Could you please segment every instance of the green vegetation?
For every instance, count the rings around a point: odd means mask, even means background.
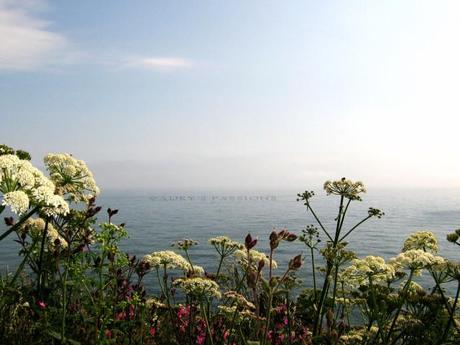
[[[285,345],[316,344],[460,344],[460,319],[457,311],[460,286],[460,265],[438,256],[438,241],[432,232],[424,231],[413,233],[402,245],[402,251],[389,261],[377,256],[359,257],[348,248],[347,238],[363,223],[384,216],[380,210],[371,208],[355,226],[345,229],[345,220],[354,202],[360,202],[365,189],[363,184],[345,179],[325,182],[323,190],[339,199],[339,206],[333,229],[327,229],[314,211],[314,192],[305,192],[298,195],[316,224],[307,226],[299,236],[285,229],[274,231],[269,235],[269,245],[265,254],[257,245],[259,241],[248,234],[241,243],[224,236],[210,238],[208,245],[215,249],[218,265],[216,272],[210,272],[194,263],[190,249],[199,243],[188,238],[172,244],[174,249],[150,253],[141,259],[120,250],[119,243],[128,235],[123,224],[114,223],[118,210],[107,209],[106,222],[100,223],[97,218],[101,211],[95,202],[99,190],[86,164],[67,154],[50,154],[45,157],[46,175],[31,165],[29,153],[2,145],[0,149],[0,212],[11,212],[5,219],[7,229],[0,238],[15,237],[21,262],[15,272],[0,277],[0,344],[209,344]],[[307,258],[297,254],[285,265],[276,263],[277,249],[299,240],[307,247]],[[413,279],[422,273],[431,277],[432,287],[421,286]],[[448,236],[447,241],[459,246],[460,229]],[[312,276],[312,286],[305,286],[300,277]],[[155,287],[157,293],[147,293],[145,287],[147,281]],[[455,285],[454,295],[448,294],[447,284]]]

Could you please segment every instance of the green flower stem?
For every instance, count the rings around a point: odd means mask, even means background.
[[[227,341],[227,345],[230,345],[231,340],[233,336],[232,334],[232,330],[233,330],[236,317],[237,313],[238,313],[238,309],[236,308],[232,316],[232,318],[229,330],[230,333]]]
[[[315,219],[320,226],[323,231],[327,236],[330,240],[331,241],[333,241],[332,237],[330,235],[321,222],[312,208],[308,202],[307,205],[307,210],[310,210]]]
[[[333,292],[332,307],[332,311],[334,311],[335,307],[335,303],[337,288],[337,284],[338,270],[339,266],[337,265],[335,265],[334,279]],[[335,325],[335,321],[334,319],[334,323]]]
[[[190,265],[191,265],[192,273],[195,273],[194,267],[192,262],[188,253],[188,250],[186,249],[184,249],[184,251],[186,255],[186,257]]]
[[[450,327],[451,324],[453,320],[457,304],[459,298],[460,290],[460,281],[458,281],[458,284],[455,298],[453,306],[451,311],[449,314],[449,318],[445,328],[442,336],[438,344],[442,344],[446,338],[448,334]]]
[[[43,260],[44,250],[48,228],[49,223],[48,219],[46,219],[45,226],[42,237],[39,257],[38,278],[38,289],[40,297],[42,298],[42,294],[41,292],[43,280]]]
[[[24,216],[20,218],[20,220],[16,223],[9,229],[6,231],[1,235],[0,236],[0,241],[1,241],[11,233],[19,229],[26,220],[28,219],[35,213],[40,209],[38,208],[40,207],[36,206],[28,213]]]
[[[315,263],[314,254],[314,250],[311,246],[310,248],[311,257],[312,263],[312,271],[313,281],[314,295],[315,305],[317,302],[317,293],[316,276]]]
[[[209,336],[209,340],[210,338],[211,345],[215,345],[213,343],[212,335],[208,318],[206,310],[208,309],[206,307],[205,309],[202,301],[200,301],[200,309],[202,312],[203,317],[204,317],[207,328],[207,333]]]
[[[315,320],[313,336],[321,333],[322,313],[323,306],[326,298],[327,292],[329,288],[329,277],[332,271],[333,266],[333,262],[329,261],[327,263],[327,268],[320,299]],[[336,232],[332,248],[335,249],[340,241],[339,239],[340,231],[340,226],[342,218],[344,196],[342,194],[340,201],[339,209],[339,213],[337,219],[336,228]]]
[[[348,199],[347,203],[343,212],[342,218],[340,224],[340,230],[342,229],[346,213],[347,213],[348,209],[349,206],[352,200],[350,199]]]
[[[350,229],[345,235],[340,238],[339,242],[341,242],[348,236],[358,227],[366,221],[372,217],[373,216],[368,216],[362,220]]]
[[[218,281],[218,279],[220,272],[224,259],[224,255],[220,255],[220,258],[217,271],[216,274],[216,281]]]
[[[442,298],[442,300],[449,314],[452,312],[451,309],[450,304],[449,306],[448,300],[445,295],[442,288],[441,289],[440,283],[438,279],[434,273],[432,269],[427,270],[429,271],[434,280],[436,285],[435,286],[432,292],[432,294],[437,290],[438,290]],[[455,323],[454,322],[454,327],[460,332],[459,326]]]
[[[398,308],[394,317],[388,333],[385,339],[385,343],[388,344],[395,325],[404,304],[404,299],[399,303]],[[404,296],[406,293],[408,289],[413,276],[413,270],[411,270],[409,276],[409,277],[403,289],[401,294]]]

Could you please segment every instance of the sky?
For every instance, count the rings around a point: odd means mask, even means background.
[[[460,187],[460,43],[460,2],[411,0],[359,1],[89,1],[0,0],[0,142],[29,151],[35,164],[40,166],[42,157],[49,152],[68,152],[86,161],[102,189],[202,190],[213,189],[296,189],[300,191],[343,176],[364,182],[370,187]]]

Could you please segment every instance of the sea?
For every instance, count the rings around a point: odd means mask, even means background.
[[[275,192],[271,191],[239,192],[195,192],[115,191],[107,190],[102,193],[96,203],[104,208],[97,218],[100,223],[107,220],[106,208],[119,209],[119,213],[112,219],[117,223],[125,223],[130,237],[121,243],[122,249],[140,258],[147,254],[160,250],[170,250],[172,242],[186,238],[199,241],[190,251],[193,262],[211,272],[216,269],[218,258],[212,246],[208,244],[208,239],[223,234],[242,242],[248,233],[259,240],[255,249],[268,253],[268,237],[271,231],[285,229],[298,235],[310,224],[317,225],[312,215],[301,202],[297,201],[297,191]],[[363,195],[363,201],[351,202],[344,225],[344,232],[366,217],[369,207],[377,208],[386,213],[381,219],[371,218],[353,232],[348,238],[348,247],[354,250],[359,257],[378,255],[388,259],[399,254],[405,240],[410,233],[420,230],[429,230],[436,234],[439,241],[441,255],[452,260],[460,260],[460,247],[446,241],[446,234],[460,228],[460,189],[376,189]],[[281,272],[291,258],[299,254],[305,258],[304,264],[298,273],[299,278],[304,279],[306,285],[311,284],[311,265],[308,248],[299,241],[289,243],[283,241],[274,254]],[[324,191],[318,189],[310,203],[326,228],[333,233],[339,204],[339,197],[325,195]],[[20,261],[18,254],[19,246],[12,235],[0,242],[0,269],[2,273],[14,271]],[[429,276],[421,279],[425,286],[430,284]],[[323,243],[327,240],[325,235],[320,233]],[[0,224],[0,233],[6,226]]]

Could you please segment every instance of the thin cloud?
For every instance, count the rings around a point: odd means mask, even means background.
[[[67,39],[61,34],[51,31],[49,27],[50,23],[38,18],[38,13],[43,7],[40,1],[18,1],[0,0],[0,70],[13,70],[17,71],[38,69],[44,67],[57,64],[61,61],[68,61],[69,50]]]
[[[126,66],[131,67],[135,67],[147,69],[152,70],[158,70],[169,71],[188,68],[192,67],[192,62],[189,60],[184,58],[174,57],[135,57],[127,60]]]
[[[96,52],[92,53],[77,51],[67,37],[58,32],[52,30],[51,23],[41,18],[41,14],[49,8],[45,0],[0,0],[0,72],[11,71],[24,71],[60,69],[60,67],[78,64],[93,64],[104,66],[115,66],[119,68],[138,68],[155,71],[174,71],[192,67],[192,61],[179,57],[145,56],[133,56],[125,57],[119,55],[106,58]]]

